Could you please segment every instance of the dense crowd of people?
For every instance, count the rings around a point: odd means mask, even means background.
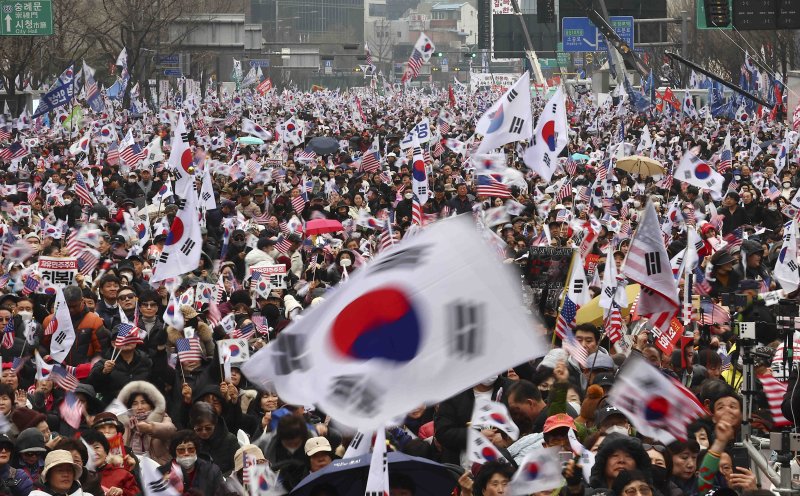
[[[776,324],[777,306],[766,295],[782,289],[772,273],[782,245],[785,223],[798,213],[791,203],[800,184],[796,157],[775,166],[788,127],[765,117],[748,123],[654,111],[642,115],[589,95],[572,94],[569,101],[570,141],[554,179],[546,181],[526,168],[515,143],[503,147],[507,168],[488,193],[475,169],[475,121],[499,94],[488,90],[379,92],[363,91],[274,91],[235,104],[233,96],[208,92],[200,105],[134,115],[120,109],[85,121],[71,131],[41,118],[7,117],[0,186],[3,202],[2,346],[0,466],[1,493],[15,496],[83,494],[122,496],[154,493],[143,478],[143,458],[154,460],[164,481],[181,495],[248,494],[246,463],[267,464],[279,479],[273,494],[286,494],[345,454],[355,434],[311,405],[288,405],[275,392],[256,389],[219,347],[220,340],[241,339],[253,354],[274,339],[309,307],[325,303],[328,292],[412,232],[452,215],[475,216],[503,261],[527,273],[530,247],[581,247],[588,229],[597,235],[582,257],[595,265],[589,289],[597,296],[608,263],[620,268],[649,201],[658,212],[670,258],[685,250],[689,229],[701,235],[700,256],[709,286],[698,314],[670,354],[655,345],[652,332],[627,311],[623,343],[611,344],[602,321],[576,322],[574,335],[588,357],[582,364],[553,337],[554,348],[542,359],[517,365],[437,405],[421,405],[387,433],[388,449],[446,464],[451,472],[453,492],[466,496],[503,496],[519,462],[531,451],[554,446],[564,453],[562,495],[607,493],[622,496],[705,496],[711,493],[758,495],[771,488],[741,461],[743,351],[731,321],[756,322],[756,381],[786,391],[783,410],[758,386],[750,426],[764,434],[792,425],[800,400],[783,362],[785,336]],[[607,401],[618,370],[635,354],[691,390],[709,413],[668,444],[639,435],[628,418]],[[199,265],[179,279],[151,284],[152,270],[171,235],[181,199],[172,193],[176,176],[169,163],[171,133],[182,111],[189,129],[197,191],[214,194],[200,209],[202,253]],[[480,465],[469,460],[466,440],[476,400],[503,402],[519,429],[518,440],[491,426],[479,431],[503,456]],[[722,202],[671,175],[684,152],[693,149],[726,177]],[[430,196],[418,212],[413,188],[414,164],[403,138],[425,118],[433,135],[424,145]],[[634,148],[664,165],[664,175],[640,177],[606,165],[621,146],[632,153]],[[74,344],[60,361],[53,356],[54,294],[62,294],[75,334]],[[561,308],[557,300],[540,297],[531,305],[553,334]],[[391,496],[428,494],[420,483],[391,470]],[[100,137],[100,128],[110,124],[117,136],[131,134],[146,152],[138,155]],[[264,144],[245,144],[244,118],[275,131]],[[258,291],[252,275],[267,266],[284,266],[267,291]],[[77,260],[66,284],[47,269],[54,259]],[[306,133],[292,144],[279,127],[294,115]],[[308,139],[325,136],[339,141],[339,150],[317,154]],[[305,225],[319,219],[338,221],[338,227],[322,234],[307,234]],[[70,153],[71,145],[88,130],[94,139],[88,152]],[[595,191],[599,171],[611,175],[612,191]],[[506,217],[494,224],[483,215],[494,207],[505,207]],[[319,485],[306,494],[339,494],[334,486]],[[595,453],[594,465],[587,468],[579,455],[582,448]],[[544,95],[534,95],[534,116],[543,108]],[[730,137],[731,157],[724,156],[726,137]],[[796,292],[779,296],[797,303]]]

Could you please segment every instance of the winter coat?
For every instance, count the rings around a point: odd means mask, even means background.
[[[138,394],[144,394],[155,407],[148,415],[146,421],[152,424],[154,431],[150,434],[143,434],[130,426],[129,409],[117,416],[125,427],[123,436],[124,444],[131,447],[136,455],[146,454],[160,464],[164,464],[170,461],[169,442],[176,428],[171,419],[166,412],[166,400],[159,390],[150,382],[142,381],[133,381],[122,388],[117,397],[121,404],[127,406],[134,396]]]
[[[106,463],[96,471],[100,477],[102,486],[107,488],[116,487],[122,489],[124,495],[135,495],[140,493],[141,491],[132,473],[123,468]]]
[[[137,349],[134,353],[130,364],[120,357],[116,358],[114,367],[109,374],[103,373],[103,368],[107,360],[103,359],[96,362],[92,368],[91,372],[86,382],[94,386],[98,394],[102,395],[105,399],[109,400],[116,397],[124,386],[132,381],[143,381],[147,380],[151,377],[153,366],[152,360],[142,351]]]
[[[616,451],[621,450],[627,452],[634,460],[636,464],[636,468],[642,472],[646,477],[648,482],[652,482],[651,463],[649,456],[643,447],[641,441],[636,438],[615,433],[612,433],[605,438],[598,451],[595,458],[595,463],[592,469],[590,479],[589,485],[592,489],[599,490],[605,490],[610,489],[606,480],[605,471],[606,465],[611,455]]]
[[[71,317],[76,336],[75,341],[64,361],[64,365],[74,366],[91,361],[93,357],[100,354],[103,349],[110,349],[110,335],[101,318],[96,313],[86,311],[78,317]],[[42,337],[43,355],[49,354],[50,341],[53,335]],[[44,319],[43,326],[46,329],[53,317],[52,313]]]
[[[9,464],[0,467],[0,478],[5,482],[5,486],[9,488],[12,496],[27,496],[33,488],[33,483],[29,476],[25,471],[11,467]]]
[[[94,496],[90,493],[84,492],[79,483],[75,482],[68,492],[64,493],[54,491],[46,485],[40,487],[30,492],[28,496]]]
[[[180,309],[183,315],[186,327],[193,327],[195,331],[195,335],[200,338],[202,348],[204,357],[209,358],[213,357],[215,348],[212,329],[204,322],[199,320],[197,312],[190,305],[181,305]],[[184,338],[184,331],[178,330],[171,326],[167,326],[167,346],[170,352],[175,352],[176,340]]]
[[[215,464],[201,458],[198,458],[195,464],[193,473],[189,474],[185,469],[181,468],[184,487],[184,493],[190,489],[194,489],[204,496],[222,496],[224,494],[224,486],[222,472]],[[172,463],[168,462],[157,469],[163,474],[167,474],[171,471]]]
[[[236,436],[229,432],[228,428],[223,418],[219,418],[214,431],[210,439],[200,441],[199,451],[208,455],[214,463],[222,472],[226,473],[232,471],[234,467],[234,456],[236,452],[240,447]],[[303,452],[302,449],[297,451]]]
[[[108,329],[112,329],[121,322],[119,306],[110,307],[102,298],[96,303],[96,313],[100,316],[104,323],[104,326]]]
[[[474,391],[470,388],[443,402],[434,417],[435,438],[443,446],[442,462],[460,465],[460,453],[466,449],[468,424],[471,420],[475,399]],[[514,382],[504,377],[498,377],[494,384],[491,396],[493,400],[507,403],[505,394]]]

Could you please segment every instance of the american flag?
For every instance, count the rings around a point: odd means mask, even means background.
[[[421,68],[425,62],[423,56],[421,52],[415,48],[410,56],[408,61],[407,68],[402,77],[402,82],[404,83],[409,80],[417,77]]]
[[[55,385],[60,387],[66,391],[74,392],[79,385],[79,382],[75,376],[67,371],[62,365],[57,364],[52,367],[50,377],[53,381]]]
[[[98,252],[92,249],[83,249],[77,258],[79,272],[85,276],[90,275],[95,269],[99,262]]]
[[[423,226],[423,211],[422,206],[417,195],[414,195],[412,201],[412,225]]]
[[[591,191],[589,187],[587,186],[581,186],[578,191],[578,199],[585,203],[589,201],[591,197]]]
[[[787,384],[782,383],[770,374],[763,374],[757,376],[761,384],[764,392],[766,396],[773,422],[773,427],[778,428],[790,426],[792,422],[785,418],[782,412],[781,406],[787,391]]]
[[[394,235],[392,228],[390,219],[386,219],[384,222],[384,229],[379,236],[379,247],[380,251],[385,251],[392,247],[395,243]]]
[[[37,196],[41,186],[41,181],[35,181],[33,185],[28,192],[28,203],[33,204],[34,201]]]
[[[199,337],[195,336],[190,338],[181,338],[176,340],[176,351],[181,364],[183,364],[189,361],[202,361],[202,350]]]
[[[261,315],[253,315],[252,320],[255,327],[256,331],[259,335],[268,335],[269,331],[269,327],[267,321],[265,317]]]
[[[723,174],[732,167],[732,151],[729,147],[725,147],[721,152],[719,162],[717,168],[719,173]]]
[[[438,118],[438,124],[439,132],[442,136],[450,132],[450,127],[451,129],[450,123],[445,120],[441,118]]]
[[[14,321],[12,316],[5,327],[3,331],[2,344],[2,348],[6,349],[10,349],[13,347],[15,334]]]
[[[373,64],[373,60],[372,55],[368,47],[367,43],[365,43],[365,48],[364,46],[367,65],[372,66]],[[246,484],[245,487],[247,487]]]
[[[143,344],[143,340],[141,336],[141,330],[137,327],[128,323],[122,323],[118,325],[118,332],[113,345],[117,348],[131,344]]]
[[[307,148],[296,153],[298,160],[311,161],[315,160],[317,156],[316,152],[312,148]]]
[[[556,203],[559,203],[565,198],[572,196],[572,187],[570,182],[565,183],[559,190],[554,199]]]
[[[109,165],[116,165],[119,163],[120,155],[119,149],[117,143],[110,143],[108,147],[105,159]]]
[[[563,303],[562,308],[556,323],[555,331],[557,336],[563,340],[565,340],[567,336],[567,332],[572,330],[575,325],[577,310],[577,305],[567,296],[566,296]]]
[[[477,176],[477,181],[476,194],[480,196],[485,196],[503,198],[512,198],[512,197],[509,187],[501,182],[493,175],[482,174]]]
[[[59,413],[61,414],[61,418],[76,430],[80,427],[81,421],[83,414],[83,403],[80,402],[72,391],[69,391],[65,396],[59,407]]]
[[[380,168],[380,156],[378,151],[370,150],[362,157],[360,166],[361,164],[360,170],[371,173],[377,172]]]
[[[623,202],[620,211],[620,218],[623,219],[628,219],[630,214],[629,213],[629,205],[627,202]]]
[[[574,176],[576,174],[577,166],[577,162],[570,157],[568,157],[565,164],[565,169],[566,171],[570,176]]]
[[[661,189],[667,190],[671,190],[674,178],[672,171],[668,172],[664,178],[657,183],[657,187]]]
[[[732,179],[728,185],[727,191],[737,191],[739,188],[739,183],[734,179],[733,181]]]
[[[606,335],[612,344],[618,342],[622,337],[621,328],[622,330],[622,318],[619,306],[614,304],[610,312],[605,330]]]
[[[87,185],[81,172],[76,170],[75,179],[74,192],[78,197],[80,202],[88,206],[93,206],[96,202],[93,197]]]
[[[14,142],[8,147],[0,150],[0,159],[8,161],[23,157],[28,153],[24,146],[19,142]]]
[[[231,126],[237,121],[238,117],[235,115],[229,115],[225,118],[224,122],[224,126]]]
[[[11,369],[14,374],[19,373],[19,372],[24,364],[28,361],[30,357],[14,357],[12,361],[12,367]]]
[[[775,201],[781,195],[781,191],[774,185],[770,185],[766,194],[766,195],[770,200]]]
[[[10,129],[6,126],[8,125],[3,125],[5,126],[0,127],[0,141],[5,141],[10,140],[10,139],[12,135]]]
[[[729,250],[737,247],[741,247],[743,240],[743,229],[741,226],[736,228],[731,232],[725,235],[723,238],[729,245]]]
[[[292,198],[291,203],[296,213],[301,214],[305,208],[306,204],[306,200],[304,198],[302,194]]]
[[[587,367],[587,361],[588,355],[584,347],[578,343],[571,328],[565,328],[566,336],[562,342],[563,349],[583,368]]]
[[[131,166],[135,166],[145,158],[146,154],[141,148],[138,144],[134,143],[119,152],[119,157],[124,160],[127,165]]]
[[[38,289],[40,285],[40,281],[34,277],[29,276],[26,280],[22,290],[22,295],[28,296],[33,293]]]
[[[275,247],[279,252],[284,254],[288,253],[291,247],[291,243],[286,236],[282,235],[282,234],[278,236]]]
[[[435,146],[434,144],[433,154],[434,156],[439,157],[445,152],[445,148],[441,141],[442,140],[437,140]]]
[[[230,337],[233,339],[241,338],[242,339],[248,339],[252,338],[255,333],[255,325],[252,321],[243,326],[239,329],[235,329]]]

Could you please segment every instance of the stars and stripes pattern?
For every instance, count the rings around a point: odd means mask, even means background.
[[[202,361],[203,355],[199,337],[195,336],[190,338],[181,338],[176,340],[176,350],[178,358],[181,364],[191,361]]]
[[[423,209],[418,197],[415,194],[412,199],[412,225],[423,226],[424,219]]]
[[[119,156],[123,161],[130,166],[134,166],[141,162],[146,156],[146,152],[144,152],[138,144],[135,143],[129,146],[128,146],[119,152]]]
[[[725,235],[723,238],[728,244],[729,250],[737,247],[741,247],[743,240],[743,230],[741,226],[736,228],[731,232]]]
[[[559,203],[565,198],[572,196],[572,186],[570,182],[568,182],[562,186],[557,193],[554,199],[556,203]]]
[[[93,206],[96,202],[87,185],[81,172],[76,170],[75,178],[74,191],[79,199],[80,203],[87,206]]]
[[[60,364],[56,364],[52,368],[50,376],[56,386],[60,387],[66,391],[74,392],[79,385],[79,381],[74,375],[69,372]]]
[[[255,325],[253,322],[249,322],[238,329],[235,329],[230,337],[233,339],[241,338],[242,339],[249,339],[253,337],[255,333]]]
[[[96,268],[99,263],[98,251],[88,248],[81,251],[77,258],[79,272],[85,276],[90,275]]]
[[[509,187],[497,179],[494,175],[482,174],[477,176],[476,194],[480,196],[484,196],[502,198],[512,198],[512,197]]]
[[[566,296],[563,303],[562,308],[557,320],[555,330],[556,335],[563,341],[565,341],[567,337],[567,333],[572,331],[576,324],[577,305],[567,296]]]
[[[23,295],[28,296],[33,293],[38,289],[40,285],[40,281],[34,277],[29,276],[26,280],[23,287],[22,292]]]
[[[292,198],[291,203],[293,208],[297,214],[302,214],[303,210],[304,210],[306,205],[306,201],[302,194]]]
[[[588,355],[585,349],[577,340],[573,332],[569,327],[565,329],[566,336],[562,342],[563,349],[583,368],[587,367],[587,361]]]
[[[757,375],[761,384],[764,392],[766,396],[773,422],[773,427],[777,428],[787,427],[793,424],[789,420],[785,418],[782,412],[781,406],[787,391],[787,384],[782,383],[770,374]]]
[[[142,334],[141,329],[129,323],[122,323],[118,325],[118,332],[114,342],[114,346],[119,348],[120,347],[132,344],[143,344]]]
[[[717,169],[720,174],[723,174],[732,167],[732,150],[728,147],[724,147],[720,154],[720,159],[718,164]]]
[[[377,172],[380,168],[380,156],[378,151],[370,150],[361,158],[360,165],[360,170],[371,173]]]
[[[618,305],[614,304],[610,311],[605,328],[605,333],[612,345],[622,339],[622,316]]]
[[[570,176],[574,176],[576,174],[577,168],[577,162],[570,157],[568,157],[565,163],[565,170]]]
[[[13,315],[3,329],[2,346],[3,349],[11,349],[14,343],[15,329]]]

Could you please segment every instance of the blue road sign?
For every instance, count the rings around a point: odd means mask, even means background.
[[[255,59],[249,61],[249,65],[252,67],[269,67],[270,65],[270,60],[268,59]]]
[[[591,22],[587,17],[563,17],[562,22],[562,34],[563,52],[590,52],[605,51],[607,47],[606,39]],[[633,49],[634,45],[634,18],[630,16],[610,16],[610,23],[615,32]]]
[[[180,77],[182,76],[182,72],[180,68],[169,68],[171,69],[167,69],[163,70],[164,76],[171,77]]]
[[[169,54],[167,55],[161,55],[157,57],[157,64],[163,66],[176,66],[180,65],[180,58],[179,54]]]

